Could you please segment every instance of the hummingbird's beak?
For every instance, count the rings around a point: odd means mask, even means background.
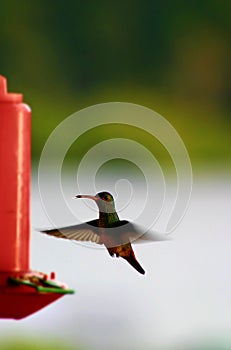
[[[101,198],[95,196],[89,195],[78,195],[72,198],[75,198],[73,199],[80,198],[85,198],[90,199],[96,201],[97,201]]]

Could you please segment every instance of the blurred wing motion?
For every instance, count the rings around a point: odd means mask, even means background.
[[[112,246],[114,246],[128,243],[128,242],[137,244],[142,243],[150,243],[152,242],[168,240],[168,238],[163,234],[151,231],[146,232],[140,227],[125,220],[123,220],[116,223],[113,227],[109,227],[105,228],[107,236],[111,237],[113,243]],[[98,225],[98,219],[80,224],[66,227],[56,228],[58,229],[38,230],[43,233],[60,238],[79,241],[88,241],[99,244],[103,244],[103,243],[100,237],[101,229]]]
[[[86,223],[66,227],[56,228],[58,229],[39,230],[43,233],[60,238],[79,241],[88,241],[99,244],[103,244],[102,243],[100,239],[98,224],[98,220],[93,220]]]

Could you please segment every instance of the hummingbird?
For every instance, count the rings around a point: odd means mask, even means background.
[[[115,203],[112,194],[104,191],[96,194],[95,196],[91,195],[77,195],[73,198],[84,198],[92,200],[97,204],[99,211],[99,218],[81,224],[53,229],[43,230],[40,232],[48,234],[48,235],[71,240],[84,241],[90,241],[99,244],[103,244],[106,248],[111,257],[120,257],[124,259],[141,274],[145,274],[144,270],[136,258],[134,251],[131,244],[133,242],[138,242],[143,243],[149,241],[155,241],[167,239],[165,238],[149,232],[143,234],[141,229],[136,225],[126,220],[120,220],[115,208]]]

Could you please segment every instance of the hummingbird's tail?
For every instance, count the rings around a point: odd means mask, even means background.
[[[134,252],[130,243],[129,243],[122,245],[123,249],[122,251],[119,255],[122,257],[141,274],[145,274],[145,272],[144,270],[137,260],[135,256]]]
[[[131,251],[131,255],[127,257],[124,257],[125,260],[127,260],[127,262],[135,268],[139,273],[144,274],[145,274],[145,271],[144,270],[137,260],[135,256],[133,251]]]
[[[117,257],[121,257],[124,259],[140,273],[145,275],[145,271],[144,270],[139,263],[136,258],[130,242],[127,243],[114,247],[107,247],[109,254],[112,256],[116,255]]]

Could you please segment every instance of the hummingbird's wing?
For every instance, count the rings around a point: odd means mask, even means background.
[[[138,244],[155,242],[168,240],[168,239],[165,234],[164,234],[149,230],[146,231],[145,228],[142,227],[136,224],[134,224],[126,220],[121,220],[113,225],[113,226],[109,231],[110,235],[119,243],[117,244],[125,244],[129,242],[132,243]],[[108,228],[107,231],[108,233]]]
[[[60,238],[79,241],[88,241],[99,244],[105,244],[108,248],[118,246],[129,243],[133,243],[137,244],[144,243],[149,243],[159,241],[167,240],[168,238],[163,234],[152,231],[145,231],[145,228],[144,228],[125,220],[118,221],[109,227],[105,227],[104,230],[107,236],[106,241],[101,238],[101,232],[98,226],[98,219],[80,224],[66,227],[62,227],[54,229],[42,230],[38,230],[43,233]]]
[[[43,233],[60,238],[72,240],[83,241],[90,241],[94,243],[101,244],[102,244],[99,233],[98,221],[97,219],[88,222],[77,225],[70,226],[53,229],[43,230],[39,230]]]

